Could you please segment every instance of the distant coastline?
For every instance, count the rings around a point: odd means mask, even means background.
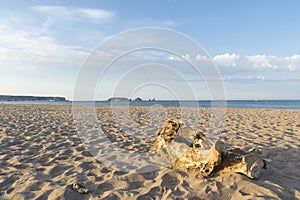
[[[138,97],[134,99],[130,99],[126,97],[112,97],[107,100],[108,101],[143,101],[143,99],[142,99],[139,97]]]
[[[129,101],[129,99],[125,97],[112,97],[107,100],[108,101]]]
[[[65,101],[63,102],[68,101],[65,97],[52,97],[36,96],[21,96],[5,95],[0,95],[0,101],[56,101],[54,102],[61,101]]]
[[[60,105],[77,105],[75,104],[84,105],[107,106],[146,106],[146,107],[159,105],[165,107],[197,107],[218,108],[222,107],[231,108],[252,108],[275,109],[281,109],[300,110],[300,100],[226,100],[225,104],[222,100],[149,100],[143,100],[139,101],[139,99],[129,99],[125,97],[113,97],[109,99],[105,100],[95,100],[77,101],[67,100],[63,97],[36,97],[32,98],[21,96],[23,98],[16,98],[19,96],[9,96],[14,97],[9,99],[5,98],[4,100],[3,96],[7,96],[9,95],[0,95],[0,104],[23,104]]]

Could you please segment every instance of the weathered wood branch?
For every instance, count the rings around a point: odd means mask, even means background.
[[[182,128],[180,131],[180,123],[175,120],[168,120],[164,122],[163,127],[156,136],[154,145],[150,150],[160,154],[166,154],[171,164],[176,168],[190,171],[199,172],[204,176],[208,176],[215,172],[218,174],[230,173],[232,172],[241,173],[252,179],[259,177],[262,168],[266,168],[266,162],[262,159],[254,152],[245,152],[238,148],[232,149],[225,149],[225,144],[219,140],[215,143],[211,143],[202,132],[193,132],[186,128]]]

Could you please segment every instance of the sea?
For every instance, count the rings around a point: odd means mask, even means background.
[[[83,101],[79,102],[65,101],[6,101],[0,102],[0,104],[35,104],[58,105],[71,105],[75,104],[76,105],[81,104],[85,105],[87,104],[99,106],[153,106],[174,107],[204,107],[213,108],[217,107],[226,108],[253,108],[276,109],[300,109],[300,100],[235,100],[219,101],[202,100],[198,101],[182,100],[178,101],[172,100],[156,100],[154,101]]]

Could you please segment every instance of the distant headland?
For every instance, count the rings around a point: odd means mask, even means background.
[[[134,99],[131,99],[130,97],[130,99],[126,97],[112,97],[107,100],[108,101],[144,101],[142,98],[138,97]],[[149,99],[149,101],[155,101],[155,98],[151,98],[153,99]]]
[[[20,96],[4,95],[0,95],[0,101],[69,101],[64,97],[50,97],[34,96]]]
[[[129,101],[129,99],[125,97],[112,97],[107,100],[108,101]]]

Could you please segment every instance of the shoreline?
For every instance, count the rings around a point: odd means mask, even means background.
[[[217,108],[224,109],[250,109],[269,110],[279,110],[296,111],[300,111],[300,108],[278,108],[258,107],[216,107],[196,106],[197,107],[189,106],[164,106],[162,105],[163,108],[186,108],[203,109],[201,108],[208,109],[219,109]],[[20,106],[24,105],[28,106],[33,105],[55,106],[70,106],[70,107],[74,106],[72,103],[72,101],[67,101],[63,103],[57,102],[53,103],[49,102],[34,103],[36,102],[30,103],[26,102],[24,103],[16,102],[12,103],[6,102],[0,102],[0,105],[20,105]],[[99,105],[95,104],[91,106],[100,107],[142,107],[146,107],[157,106],[155,105]],[[88,104],[82,104],[85,106]],[[64,104],[67,103],[69,104]]]

